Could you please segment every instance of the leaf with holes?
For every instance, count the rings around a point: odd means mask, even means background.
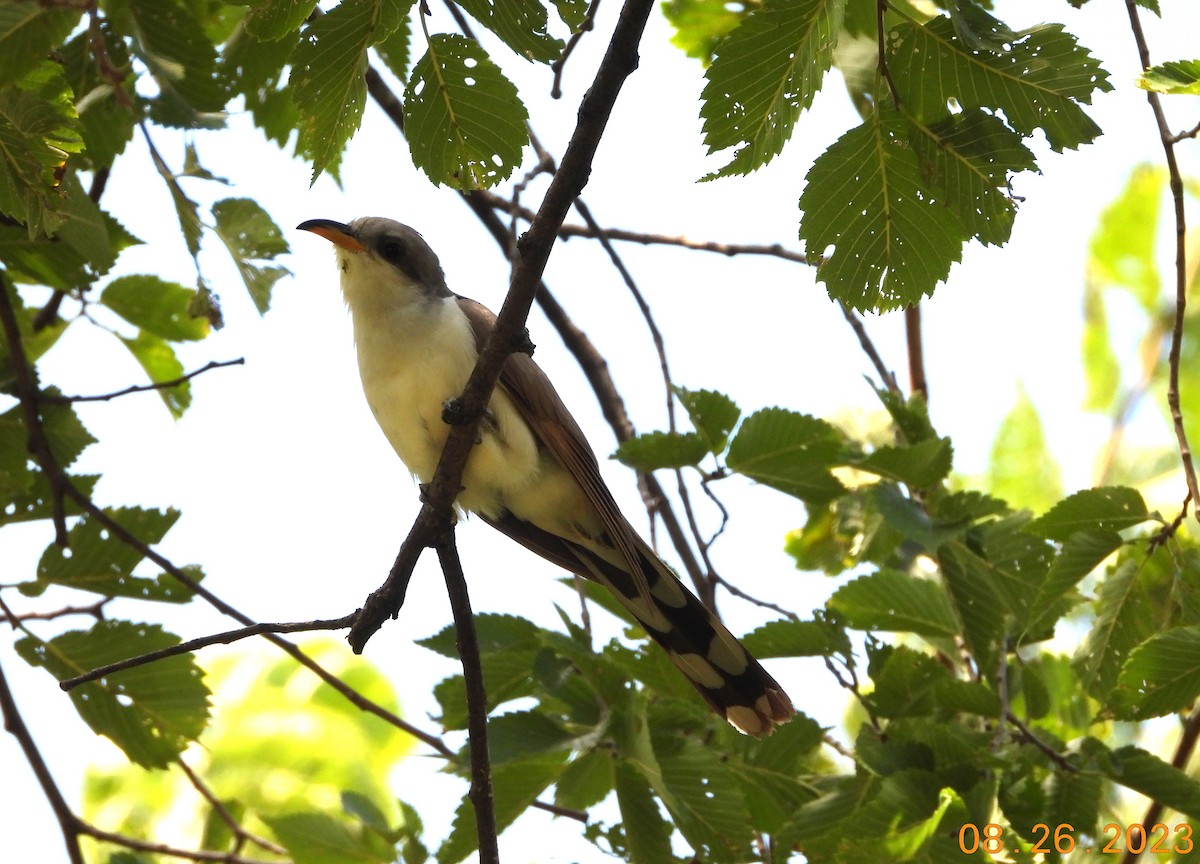
[[[547,63],[557,59],[563,51],[564,46],[562,41],[549,35],[547,8],[538,0],[459,0],[459,4],[465,11],[500,38],[517,54],[527,59]]]
[[[405,93],[405,128],[414,161],[433,181],[461,189],[489,188],[508,178],[519,164],[528,138],[526,124],[528,116],[515,88],[477,43],[458,35],[438,34],[429,39],[429,49],[414,68]]]
[[[706,73],[707,83],[702,94],[705,142],[710,153],[738,146],[731,162],[707,178],[747,173],[770,162],[782,150],[801,112],[809,107],[830,66],[846,0],[769,0],[748,14],[726,38],[716,43],[716,56]]]
[[[858,127],[845,134],[815,160],[799,203],[804,213],[799,233],[810,256],[826,255],[816,274],[825,284],[830,296],[859,311],[883,311],[916,303],[948,275],[951,264],[959,259],[968,232],[947,203],[931,191],[921,161],[911,143],[913,128],[905,116],[881,106]]]
[[[255,262],[274,260],[279,255],[289,253],[289,247],[280,230],[265,210],[253,200],[245,198],[229,198],[215,203],[212,208],[216,223],[216,231],[232,257],[252,299],[260,314],[265,314],[270,304],[270,291],[275,282],[291,272],[281,266],[270,266]]]
[[[203,675],[192,654],[164,657],[155,662],[112,674],[72,689],[70,696],[78,712],[94,731],[109,738],[135,763],[147,768],[164,768],[201,734],[208,722],[209,692],[203,681]],[[180,638],[156,625],[117,620],[100,621],[88,631],[71,631],[46,642],[30,637],[20,640],[15,648],[30,665],[43,666],[60,681],[95,668],[176,645]]]

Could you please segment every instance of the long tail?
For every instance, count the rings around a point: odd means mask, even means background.
[[[795,710],[784,690],[717,618],[678,579],[640,538],[636,539],[641,575],[651,590],[648,598],[637,589],[637,581],[626,569],[585,548],[506,513],[498,518],[482,517],[493,527],[563,568],[606,586],[663,649],[712,709],[741,732],[761,738],[795,715]]]

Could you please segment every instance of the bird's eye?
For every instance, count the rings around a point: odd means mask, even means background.
[[[395,240],[387,240],[382,245],[380,249],[382,256],[387,260],[391,262],[396,262],[400,260],[404,257],[405,252],[403,244],[399,241]]]

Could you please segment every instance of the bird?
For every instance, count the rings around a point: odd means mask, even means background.
[[[525,547],[566,570],[604,585],[663,650],[711,708],[741,732],[761,738],[795,715],[787,693],[709,609],[686,588],[623,515],[601,475],[593,449],[545,373],[527,353],[514,353],[506,359],[464,469],[455,508],[471,513]],[[461,394],[497,317],[483,305],[449,290],[438,256],[415,229],[385,217],[362,217],[346,223],[325,219],[304,220],[297,228],[320,236],[334,244],[342,293],[351,317],[362,386],[370,409],[394,451],[421,484],[430,484],[450,428],[443,419],[444,405]]]

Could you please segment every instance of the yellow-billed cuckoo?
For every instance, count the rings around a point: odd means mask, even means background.
[[[480,427],[480,438],[469,454],[456,504],[558,566],[604,585],[656,640],[714,710],[743,732],[761,737],[794,715],[794,707],[781,687],[643,541],[620,511],[599,473],[597,461],[580,428],[539,366],[526,354],[508,357]],[[431,483],[449,428],[442,419],[443,403],[460,395],[496,318],[485,306],[449,291],[437,256],[415,230],[386,218],[361,218],[345,224],[319,218],[298,225],[335,243],[343,295],[351,314],[363,389],[375,418],[402,461],[422,483]]]

